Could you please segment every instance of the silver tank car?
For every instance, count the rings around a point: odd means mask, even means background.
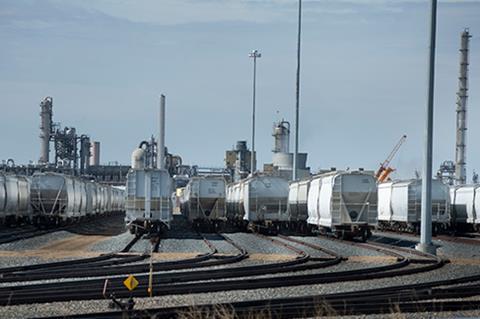
[[[182,213],[187,216],[188,220],[191,222],[198,223],[212,221],[222,221],[226,219],[225,194],[226,186],[226,182],[223,177],[215,176],[207,176],[205,177],[192,177],[185,189],[183,196]]]
[[[233,217],[237,220],[243,220],[250,223],[261,224],[268,226],[272,224],[278,224],[289,220],[287,212],[288,188],[288,181],[280,177],[272,176],[255,175],[228,186],[232,190],[227,194],[230,196],[229,203],[233,209]]]
[[[125,222],[132,233],[156,231],[160,231],[164,228],[170,228],[170,223],[173,218],[173,206],[171,202],[171,194],[173,191],[173,181],[166,169],[131,169],[127,175],[127,187],[126,210]]]
[[[389,229],[397,231],[414,232],[419,232],[421,216],[421,188],[422,182],[419,178],[418,179],[402,180],[385,182],[378,185],[378,226],[382,229]],[[433,231],[436,232],[446,229],[449,225],[450,221],[450,206],[449,187],[436,179],[432,181],[432,215]]]
[[[0,218],[3,222],[10,223],[16,223],[17,221],[24,220],[28,221],[31,218],[32,214],[30,206],[30,181],[28,177],[19,175],[6,174],[0,173]]]
[[[288,212],[290,221],[295,222],[305,222],[308,218],[308,193],[310,186],[311,179],[295,181],[290,182],[289,188],[288,203]]]
[[[470,185],[463,185],[455,186],[450,188],[451,212],[453,226],[458,229],[469,230],[475,230],[480,232],[480,184],[474,184]]]
[[[332,233],[338,237],[349,238],[361,236],[364,241],[369,237],[376,222],[377,194],[376,187],[376,181],[374,176],[360,171],[354,171],[350,172],[342,171],[336,171],[318,175],[312,177],[308,194],[308,223],[314,230],[317,229],[321,233]]]
[[[35,222],[39,224],[53,222],[64,221],[72,219],[76,219],[82,217],[82,212],[86,212],[86,208],[82,208],[82,204],[86,206],[86,199],[85,182],[81,181],[74,177],[66,175],[54,173],[37,173],[32,176],[31,193],[31,203]],[[85,203],[81,203],[83,198],[85,198]]]

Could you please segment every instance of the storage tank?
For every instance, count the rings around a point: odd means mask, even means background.
[[[480,184],[473,184],[471,185],[463,185],[452,187],[450,189],[451,210],[452,221],[457,228],[463,228],[467,230],[475,229],[474,230],[480,231]]]
[[[193,177],[186,186],[184,196],[184,203],[182,206],[182,212],[187,215],[189,221],[223,220],[226,218],[225,197],[226,183],[224,177],[214,176],[207,176],[205,177]]]
[[[305,222],[308,218],[308,193],[310,186],[311,179],[295,181],[289,184],[288,207],[288,213],[291,221],[298,222]]]
[[[143,231],[159,231],[164,227],[170,227],[170,223],[172,219],[173,207],[171,200],[171,194],[173,191],[173,181],[168,172],[164,169],[131,169],[127,175],[127,183],[126,214],[125,221],[132,232]]]
[[[361,236],[365,240],[370,234],[370,229],[376,224],[377,194],[375,176],[359,171],[354,171],[350,172],[342,171],[335,171],[312,177],[308,194],[307,206],[308,208],[308,218],[307,222],[322,233],[326,233],[331,232],[340,237],[354,237]]]
[[[419,178],[409,180],[401,180],[385,182],[378,185],[378,215],[379,227],[389,229],[400,231],[418,232],[421,219],[421,188],[422,182]],[[450,221],[450,202],[449,187],[439,180],[435,179],[432,182],[432,216],[433,230],[437,232],[447,227]]]

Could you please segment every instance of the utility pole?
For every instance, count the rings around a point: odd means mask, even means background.
[[[435,58],[436,34],[437,0],[431,0],[430,33],[429,68],[428,69],[428,90],[426,114],[425,142],[424,157],[424,162],[422,178],[421,218],[421,231],[420,242],[416,247],[417,250],[432,254],[436,254],[436,248],[432,243],[432,205],[431,201],[432,187],[432,164],[433,142],[433,123],[434,101]]]
[[[295,144],[294,148],[293,169],[293,180],[296,180],[298,177],[298,153],[299,145],[298,147],[299,139],[299,109],[300,87],[300,69],[301,47],[301,27],[302,5],[302,0],[298,0],[298,23],[297,46],[297,59],[296,82],[296,102],[295,125]]]
[[[250,58],[253,58],[253,88],[252,111],[252,141],[251,164],[251,173],[253,176],[253,174],[256,170],[255,146],[255,125],[256,91],[256,59],[261,57],[261,53],[257,50],[253,50],[249,55]]]

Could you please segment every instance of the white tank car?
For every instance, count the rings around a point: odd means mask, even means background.
[[[378,224],[379,228],[410,232],[418,232],[420,228],[421,212],[421,189],[422,181],[419,179],[391,181],[378,184]],[[450,202],[449,187],[436,179],[432,181],[432,215],[433,231],[436,232],[447,228],[450,222]]]
[[[32,214],[30,206],[30,180],[25,176],[9,174],[0,174],[0,218],[3,222],[14,223],[18,220],[28,220],[31,218]]]
[[[472,185],[467,185],[455,186],[450,188],[451,210],[452,221],[457,228],[463,228],[466,230],[473,229],[480,232],[480,184],[474,184]]]
[[[223,177],[215,176],[207,176],[205,177],[192,177],[186,187],[184,193],[184,201],[182,207],[182,213],[187,216],[188,220],[192,222],[202,222],[220,220],[225,220],[226,218],[225,196],[226,186],[226,182]]]
[[[132,233],[148,231],[160,231],[164,228],[170,228],[170,224],[173,218],[173,206],[171,202],[171,194],[173,191],[173,181],[166,169],[141,169],[131,169],[127,175],[127,186],[126,213],[125,222]]]
[[[288,190],[288,181],[280,177],[259,175],[245,179],[229,186],[233,188],[233,200],[235,215],[238,219],[243,214],[243,220],[250,223],[259,224],[271,225],[272,223],[277,224],[281,222],[289,221],[287,212]]]
[[[376,180],[372,175],[359,171],[348,172],[340,171],[336,171],[318,175],[312,177],[308,194],[308,218],[307,222],[314,228],[318,228],[321,233],[326,233],[331,232],[339,237],[354,237],[361,236],[364,241],[369,237],[371,228],[373,228],[376,222],[377,199]]]
[[[291,222],[305,222],[308,218],[308,193],[310,186],[311,179],[306,180],[294,181],[290,183],[289,187],[288,204],[288,214]]]

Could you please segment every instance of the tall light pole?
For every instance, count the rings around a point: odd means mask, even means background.
[[[256,170],[255,149],[255,115],[256,93],[256,60],[261,57],[261,53],[257,50],[253,50],[249,55],[250,58],[253,58],[253,88],[252,109],[252,143],[251,164],[251,174],[253,174]]]
[[[432,164],[433,142],[433,122],[434,100],[435,57],[436,34],[437,0],[431,0],[430,33],[429,68],[428,69],[428,92],[426,114],[424,162],[422,178],[421,218],[421,231],[420,242],[416,247],[417,250],[433,254],[436,254],[436,249],[432,242],[432,205],[431,201],[432,187]]]
[[[295,126],[295,144],[294,148],[293,169],[293,180],[297,180],[298,168],[298,146],[299,136],[298,138],[299,132],[299,109],[300,87],[300,69],[301,47],[301,27],[302,5],[302,0],[299,0],[298,5],[298,23],[297,46],[297,60],[296,83],[296,103]]]

